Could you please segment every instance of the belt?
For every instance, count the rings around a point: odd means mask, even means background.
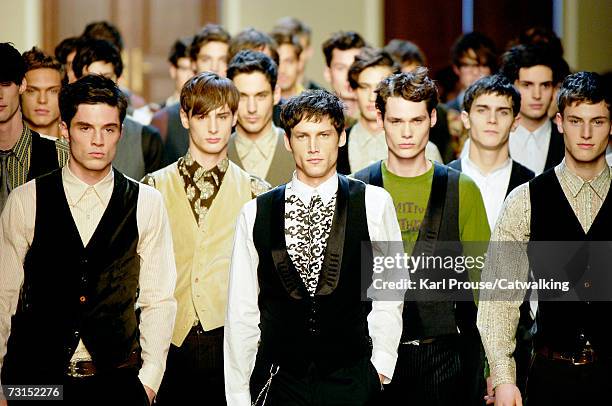
[[[75,378],[82,378],[94,376],[98,371],[98,370],[93,361],[87,360],[89,361],[70,361],[67,370],[66,375]],[[125,368],[136,367],[140,368],[141,364],[141,360],[140,351],[133,351],[124,362],[116,366],[115,368]]]
[[[424,344],[429,344],[433,343],[437,341],[437,338],[434,337],[434,338],[423,339],[419,340],[415,340],[400,342],[400,344],[405,345],[416,345],[416,346]]]
[[[560,352],[554,351],[546,347],[541,348],[536,351],[536,353],[550,360],[558,361],[568,363],[576,366],[592,364],[598,360],[598,354],[588,345],[581,350],[576,352]]]

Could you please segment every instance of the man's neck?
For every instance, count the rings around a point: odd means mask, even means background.
[[[300,82],[296,82],[292,87],[285,90],[282,90],[281,88],[281,97],[286,99],[287,98],[297,95],[298,91],[298,85],[296,85]]]
[[[204,153],[196,148],[189,147],[189,151],[192,157],[203,169],[207,171],[213,168],[222,160],[227,157],[227,146],[223,150],[216,154],[210,154]]]
[[[316,188],[320,186],[320,185],[324,183],[336,174],[336,166],[328,172],[328,173],[321,177],[310,177],[308,176],[298,168],[296,168],[296,176],[299,181],[312,188]]]
[[[502,167],[509,157],[509,149],[508,142],[504,143],[500,148],[493,150],[478,148],[473,141],[471,142],[469,152],[469,160],[474,163],[483,174],[488,174],[496,169]]]
[[[249,139],[252,141],[256,141],[265,135],[272,131],[272,126],[273,124],[271,119],[262,129],[261,131],[254,133],[256,132],[247,132],[244,128],[239,125],[236,126],[236,131],[239,135]]]
[[[378,135],[381,131],[381,129],[376,120],[370,121],[372,120],[367,120],[362,114],[359,119],[359,122],[363,128],[367,130],[370,135],[375,136],[373,135]]]
[[[427,172],[432,167],[432,163],[425,158],[425,152],[424,150],[418,155],[412,158],[402,158],[398,157],[392,153],[389,154],[386,164],[388,170],[397,176],[410,178],[419,176]]]
[[[98,183],[107,176],[112,169],[111,165],[101,170],[89,170],[78,164],[75,159],[71,156],[68,162],[68,167],[72,174],[83,182],[91,186],[92,186]]]
[[[59,130],[59,120],[53,122],[47,126],[41,126],[43,127],[36,126],[30,123],[28,123],[29,128],[34,131],[40,134],[50,136],[57,138],[59,138],[60,135]]]
[[[21,113],[19,109],[9,120],[0,124],[0,150],[7,151],[12,149],[18,141],[23,131],[23,125]]]
[[[605,158],[605,154],[600,155],[596,160],[589,162],[581,162],[576,160],[571,157],[567,151],[565,153],[565,163],[569,170],[578,176],[585,181],[591,181],[601,173],[607,166],[607,162]]]
[[[520,116],[520,125],[526,129],[530,132],[533,132],[540,128],[541,126],[545,124],[547,120],[549,120],[548,116],[546,115],[538,119],[529,118],[522,114]]]

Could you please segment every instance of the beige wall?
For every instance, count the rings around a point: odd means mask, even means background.
[[[288,16],[296,16],[310,26],[313,32],[312,45],[314,49],[313,57],[307,67],[306,76],[322,85],[326,85],[322,74],[325,64],[321,48],[322,42],[333,32],[340,30],[353,30],[361,33],[368,42],[376,46],[383,46],[383,0],[307,0],[303,1],[283,0],[223,0],[222,23],[232,35],[244,28],[250,26],[267,32],[271,30],[276,20],[281,17]]]
[[[566,58],[572,69],[596,71],[602,73],[612,70],[612,23],[612,2],[608,0],[564,0],[564,16],[563,39]]]
[[[41,43],[41,35],[42,13],[40,0],[0,0],[0,42],[12,42],[18,50],[22,52],[28,50],[33,46]]]

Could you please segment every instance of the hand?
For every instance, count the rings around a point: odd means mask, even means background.
[[[149,402],[150,406],[153,402],[153,398],[154,399],[156,395],[155,391],[149,387],[143,384],[145,391],[148,397]],[[0,406],[4,406],[2,405],[0,404]]]
[[[486,387],[487,393],[485,397],[483,398],[487,401],[486,402],[487,405],[494,404],[495,398],[494,389],[492,385],[492,379],[489,375],[486,379]]]
[[[519,390],[515,384],[500,384],[495,389],[495,406],[523,406],[521,395]]]
[[[378,374],[378,375],[381,385],[385,382],[383,381],[387,378],[382,374]]]
[[[0,400],[0,406],[8,406],[7,400]]]

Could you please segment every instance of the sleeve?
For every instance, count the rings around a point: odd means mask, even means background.
[[[142,147],[145,166],[145,173],[150,173],[162,168],[163,145],[159,131],[154,127],[150,125],[143,125],[142,130]]]
[[[373,346],[372,356],[371,360],[378,373],[384,376],[383,383],[387,384],[391,382],[397,359],[397,353],[402,331],[402,319],[403,301],[395,300],[373,300],[372,309],[368,317],[368,326]],[[369,185],[366,188],[366,211],[368,219],[368,226],[372,241],[396,242],[398,244],[382,244],[391,250],[395,247],[403,248],[401,234],[394,206],[391,197],[384,189]],[[394,256],[394,252],[386,252],[381,255]]]
[[[0,282],[0,330],[0,371],[7,348],[7,344],[11,329],[11,318],[16,312],[20,292],[24,278],[23,262],[33,239],[35,212],[35,182],[30,182],[12,191],[9,196],[4,209],[0,218]]]
[[[251,399],[249,387],[250,377],[254,367],[260,333],[259,327],[260,315],[258,304],[259,287],[257,278],[258,254],[254,245],[252,234],[254,221],[256,213],[256,200],[252,200],[244,206],[239,216],[235,236],[230,269],[227,310],[225,323],[224,340],[224,366],[226,399],[229,406],[251,406]]]
[[[139,235],[138,252],[141,263],[139,285],[140,291],[136,305],[141,310],[140,319],[140,343],[142,350],[143,364],[139,372],[139,377],[142,383],[157,392],[161,383],[165,368],[167,355],[171,341],[177,308],[174,292],[176,280],[176,269],[172,241],[172,236],[168,218],[161,194],[154,189],[144,185],[140,185],[140,189],[137,216]]]
[[[482,281],[488,284],[502,279],[524,281],[528,280],[529,265],[526,252],[530,231],[530,211],[529,184],[524,184],[515,189],[507,198],[502,209],[494,230],[482,275]],[[524,290],[517,290],[508,297],[498,297],[506,293],[496,290],[493,297],[486,291],[482,293],[478,309],[477,324],[489,364],[494,387],[506,383],[516,383],[516,368],[513,354],[515,347],[515,338],[519,317],[519,308],[523,300]]]

